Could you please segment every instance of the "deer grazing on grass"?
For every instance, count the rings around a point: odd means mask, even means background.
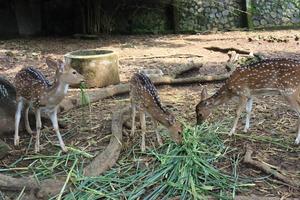
[[[180,123],[177,122],[174,115],[165,109],[162,105],[157,91],[155,87],[149,77],[143,73],[135,73],[131,79],[130,84],[130,93],[132,113],[132,125],[131,134],[133,137],[135,130],[135,124],[136,110],[138,107],[140,114],[140,120],[142,132],[142,137],[141,150],[145,152],[145,138],[146,126],[145,115],[146,113],[150,115],[154,123],[155,127],[156,136],[159,144],[162,145],[162,140],[159,133],[158,134],[157,128],[158,122],[165,126],[169,131],[169,133],[173,141],[177,143],[181,142],[182,138],[181,134],[182,130]]]
[[[246,107],[246,120],[244,132],[247,132],[250,126],[250,118],[253,100],[253,96],[268,94],[273,94],[282,95],[297,113],[299,118],[298,121],[298,134],[295,143],[300,144],[300,102],[299,98],[300,88],[300,61],[289,59],[279,58],[277,59],[268,59],[251,64],[243,67],[237,68],[223,86],[214,95],[209,98],[206,98],[207,94],[206,89],[203,89],[201,95],[201,100],[196,107],[197,124],[198,124],[207,119],[213,108],[228,101],[234,97],[238,97],[239,101],[236,112],[236,117],[229,135],[235,133],[239,118],[244,107]]]
[[[21,115],[21,111],[24,104],[25,108],[25,126],[28,133],[33,134],[33,132],[30,127],[28,119],[28,113],[30,105],[34,109],[36,120],[36,132],[35,153],[39,152],[40,146],[40,133],[42,124],[41,123],[41,112],[45,112],[49,117],[52,123],[55,132],[59,140],[59,143],[63,151],[66,152],[67,150],[64,143],[59,130],[57,118],[57,111],[59,103],[62,101],[68,90],[69,84],[78,84],[84,80],[83,76],[78,73],[77,71],[70,67],[68,63],[64,64],[61,60],[56,61],[48,57],[46,60],[46,64],[47,64],[49,68],[54,68],[56,71],[54,83],[50,85],[50,83],[41,72],[34,68],[30,67],[24,68],[17,73],[14,79],[16,90],[17,109],[15,115],[15,126],[14,145],[19,145],[19,126]]]

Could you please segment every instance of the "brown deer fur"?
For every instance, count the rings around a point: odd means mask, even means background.
[[[62,101],[68,90],[69,84],[77,84],[83,81],[83,76],[77,73],[77,71],[70,67],[68,63],[66,65],[60,60],[57,62],[50,58],[46,58],[46,62],[49,67],[56,69],[55,80],[53,84],[50,84],[43,74],[34,68],[30,67],[24,68],[17,73],[15,77],[15,84],[17,95],[17,109],[15,117],[15,133],[14,144],[17,145],[19,144],[19,137],[18,133],[22,107],[25,103],[25,120],[26,130],[30,133],[32,133],[28,120],[28,114],[29,106],[31,105],[35,112],[36,120],[36,135],[35,152],[39,152],[40,143],[41,115],[41,111],[47,113],[49,116],[55,131],[58,137],[60,145],[63,151],[67,151],[59,131],[57,119],[57,112],[58,104]]]
[[[231,135],[235,132],[239,118],[243,108],[246,107],[247,114],[246,117],[246,122],[244,130],[246,133],[250,126],[250,116],[252,108],[253,96],[268,94],[279,94],[283,96],[294,110],[296,111],[299,117],[298,124],[298,135],[295,141],[296,145],[300,143],[300,103],[299,99],[300,83],[300,61],[289,59],[280,58],[278,59],[269,59],[257,62],[243,67],[237,68],[226,82],[220,89],[220,90],[211,97],[206,99],[205,88],[202,92],[202,97],[196,108],[197,123],[200,123],[208,117],[212,109],[219,105],[224,103],[234,97],[239,97],[239,103],[236,112],[236,117],[232,128],[229,135]]]
[[[156,128],[157,128],[157,122],[158,122],[165,126],[169,131],[171,137],[175,142],[180,143],[182,139],[181,136],[182,129],[180,123],[177,122],[174,115],[165,109],[162,105],[157,91],[155,87],[151,81],[148,76],[142,73],[135,73],[131,79],[130,84],[130,92],[132,111],[132,127],[131,134],[134,135],[135,128],[135,124],[136,108],[138,108],[140,112],[140,119],[142,131],[142,141],[141,148],[143,152],[145,149],[145,134],[146,128],[145,117],[145,113],[149,114],[153,120]],[[159,134],[156,129],[156,134],[158,142],[161,146],[162,142]]]

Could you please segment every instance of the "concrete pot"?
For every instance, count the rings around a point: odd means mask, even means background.
[[[68,53],[65,56],[65,61],[68,63],[81,74],[85,77],[85,83],[88,88],[97,88],[120,83],[119,73],[118,66],[118,57],[115,52],[110,50],[92,49],[85,50],[80,50]]]

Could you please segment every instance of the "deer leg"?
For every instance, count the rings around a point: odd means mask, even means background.
[[[299,145],[300,143],[300,119],[298,119],[298,131],[297,136],[295,142],[296,145]],[[299,113],[298,116],[300,117]]]
[[[251,97],[249,98],[248,98],[246,106],[246,112],[247,112],[246,116],[246,120],[245,125],[244,132],[247,132],[250,127],[250,120],[252,108],[253,102],[253,98]]]
[[[241,96],[239,100],[239,101],[236,112],[236,117],[234,121],[233,126],[229,134],[229,136],[233,135],[235,132],[238,122],[239,119],[241,114],[242,110],[244,107],[246,103],[247,99],[245,96]]]
[[[142,132],[142,136],[141,151],[144,152],[145,150],[145,139],[146,125],[145,114],[144,110],[141,109],[140,112],[140,120]]]
[[[131,106],[132,123],[131,130],[131,135],[133,138],[135,130],[135,125],[136,111],[136,107],[133,103]]]
[[[19,126],[21,117],[21,113],[23,105],[23,100],[22,98],[18,98],[17,103],[18,101],[17,106],[17,107],[15,115],[15,130],[14,141],[14,145],[17,146],[19,145]]]
[[[158,130],[158,122],[154,119],[152,117],[152,119],[154,126],[155,131],[157,139],[159,145],[162,146],[163,144],[161,137]]]
[[[28,105],[26,105],[25,110],[25,127],[27,132],[31,135],[33,135],[33,132],[30,126],[28,115],[29,114],[29,110],[30,106]]]
[[[40,149],[40,135],[42,123],[41,122],[41,113],[40,108],[37,108],[36,111],[35,115],[36,117],[36,138],[35,149],[35,153],[38,153]]]
[[[298,126],[297,133],[298,131],[297,136],[295,142],[296,145],[300,144],[300,107],[297,97],[298,96],[292,95],[288,96],[285,96],[286,99],[294,110],[297,112],[298,116],[298,123],[297,121]]]
[[[51,112],[49,116],[52,123],[52,125],[57,136],[59,141],[60,146],[64,152],[67,152],[68,151],[65,145],[59,130],[58,122],[57,117],[57,109],[56,109],[52,112]]]

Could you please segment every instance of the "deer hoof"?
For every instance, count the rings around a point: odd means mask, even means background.
[[[62,146],[62,151],[64,152],[68,152],[68,149],[64,146],[63,148]]]
[[[145,145],[142,145],[141,147],[141,151],[144,152],[145,152],[146,148]]]
[[[300,137],[298,137],[297,139],[296,137],[295,144],[298,145],[300,144]]]
[[[228,135],[231,136],[234,134],[235,130],[231,130]]]
[[[19,138],[20,140],[19,136],[18,136],[14,138],[14,144],[15,146],[19,146]]]
[[[35,153],[38,153],[40,150],[39,145],[35,145]]]

